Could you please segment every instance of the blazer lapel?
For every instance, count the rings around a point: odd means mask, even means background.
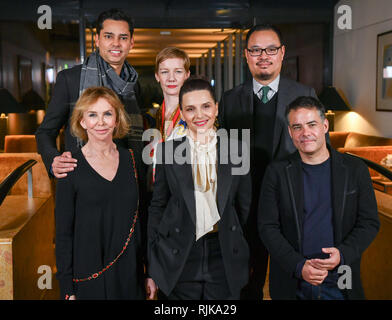
[[[192,221],[196,226],[196,210],[194,190],[194,184],[192,174],[192,170],[190,156],[190,146],[188,142],[186,136],[180,140],[173,140],[173,147],[174,153],[178,147],[183,148],[182,152],[182,159],[186,158],[186,162],[183,164],[179,164],[174,159],[173,164],[174,174],[176,175],[179,187],[181,185],[179,192],[183,193],[182,194]]]
[[[253,153],[254,145],[254,102],[253,85],[252,78],[245,82],[242,88],[241,93],[241,107],[244,117],[243,116],[244,121],[241,125],[241,129],[245,129],[250,128],[250,145],[249,147],[251,151],[249,155],[251,163],[254,163],[254,151]],[[238,135],[239,139],[243,139],[242,135]]]
[[[217,152],[217,204],[219,213],[222,218],[225,207],[231,186],[232,180],[231,168],[230,161],[230,155],[228,151],[230,146],[224,146],[221,148],[222,144],[220,143],[220,139],[218,135]],[[227,159],[229,161],[224,161]]]
[[[252,80],[249,80],[243,85],[241,93],[241,108],[245,115],[249,115],[248,116],[244,118],[246,119],[247,123],[243,128],[250,128],[252,132],[254,126],[253,121],[253,114],[254,110],[253,101],[253,87]]]
[[[283,130],[287,130],[286,125],[285,115],[285,111],[287,106],[291,101],[290,90],[288,85],[283,76],[281,76],[279,84],[279,88],[277,94],[277,107],[276,111],[274,128],[273,143],[273,149],[272,154],[274,158],[283,132]]]
[[[335,243],[339,243],[342,239],[341,240],[342,226],[342,221],[343,215],[345,208],[345,197],[347,190],[348,177],[348,173],[347,169],[336,152],[330,148],[331,160],[331,167],[332,175],[331,173],[332,195],[333,217],[334,233],[334,237]]]
[[[288,182],[288,186],[290,194],[291,202],[293,208],[293,212],[296,224],[298,239],[299,250],[302,251],[302,238],[303,222],[304,204],[303,183],[303,179],[301,161],[298,151],[290,156],[290,164],[286,168]]]

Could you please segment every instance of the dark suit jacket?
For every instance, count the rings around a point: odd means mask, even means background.
[[[189,145],[185,136],[181,139],[168,141],[159,145],[157,149],[157,159],[163,158],[163,164],[157,164],[153,195],[149,209],[148,226],[148,250],[149,274],[155,281],[161,290],[167,295],[173,290],[181,274],[192,246],[195,242],[195,228],[196,213],[194,187],[190,162],[183,164],[174,163],[170,164],[170,159],[165,158],[163,150],[168,149],[180,150],[181,146]],[[234,166],[229,160],[228,164],[218,164],[217,173],[217,200],[218,210],[221,217],[218,226],[219,239],[223,261],[229,286],[232,294],[239,294],[240,289],[248,282],[248,266],[249,250],[248,245],[243,235],[243,227],[247,220],[251,199],[251,185],[249,175],[232,175],[231,170]],[[218,163],[220,143],[218,138]]]
[[[36,132],[36,138],[38,151],[41,155],[44,163],[49,173],[54,158],[60,154],[56,145],[56,139],[61,128],[65,125],[65,150],[74,153],[78,150],[76,139],[70,133],[70,128],[69,123],[72,112],[79,95],[79,89],[81,69],[82,65],[79,65],[72,68],[63,70],[57,75],[56,82],[50,102],[46,111],[45,117],[42,123]]]
[[[264,178],[260,195],[258,218],[259,234],[270,254],[270,292],[272,299],[295,299],[298,280],[294,276],[297,264],[304,258],[301,252],[303,212],[304,204],[302,166],[302,161],[298,152],[294,152],[286,159],[278,162],[274,162],[267,168]],[[348,155],[341,154],[330,148],[331,162],[331,171],[334,241],[335,246],[343,256],[344,264],[350,266],[352,271],[352,290],[345,290],[349,299],[359,299],[364,298],[363,290],[360,279],[360,265],[362,253],[370,244],[378,232],[379,224],[377,205],[368,169],[363,162]]]
[[[79,65],[72,68],[63,70],[57,75],[56,82],[50,102],[46,111],[45,117],[42,123],[36,132],[36,138],[38,151],[41,155],[47,170],[49,173],[54,157],[60,155],[56,145],[56,139],[61,128],[65,125],[65,151],[69,151],[73,154],[78,150],[77,139],[70,134],[70,120],[74,106],[79,96],[80,77],[82,65]],[[140,89],[138,83],[135,87],[136,99],[140,99]],[[123,147],[128,148],[127,143],[122,143]],[[137,164],[140,168],[139,160],[137,158]]]
[[[227,129],[251,129],[251,133],[254,129],[254,114],[253,87],[252,78],[244,83],[224,93],[219,104],[219,117],[218,115],[219,127]],[[289,135],[285,118],[285,112],[287,105],[300,96],[312,96],[317,98],[314,89],[289,79],[282,76],[281,75],[277,95],[277,106],[275,118],[275,123],[273,139],[273,159],[277,160],[282,159],[296,150]],[[254,163],[253,158],[254,135],[251,135],[250,147],[251,149],[251,169]]]

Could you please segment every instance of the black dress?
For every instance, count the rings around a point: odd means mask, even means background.
[[[59,280],[62,299],[67,295],[75,294],[77,299],[144,299],[144,283],[141,240],[141,230],[138,218],[135,229],[127,248],[117,261],[108,269],[96,278],[86,281],[74,283],[73,278],[82,279],[100,271],[113,261],[123,248],[130,232],[137,206],[138,196],[137,186],[130,152],[124,148],[118,147],[119,155],[119,164],[117,172],[112,181],[107,180],[97,173],[89,164],[80,150],[72,156],[78,160],[77,167],[64,178],[58,180],[56,196],[56,241],[57,279]]]

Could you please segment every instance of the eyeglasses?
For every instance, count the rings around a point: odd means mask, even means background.
[[[250,56],[256,57],[257,56],[261,56],[263,52],[264,51],[265,51],[267,55],[275,55],[279,52],[278,51],[282,46],[282,45],[278,47],[269,47],[262,49],[264,48],[255,48],[251,49],[247,48],[248,53],[249,51]]]

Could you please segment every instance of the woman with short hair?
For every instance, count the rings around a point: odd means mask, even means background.
[[[156,127],[160,132],[163,141],[167,140],[172,134],[177,135],[172,131],[179,132],[176,128],[179,127],[181,135],[183,133],[185,122],[181,120],[179,105],[179,92],[184,82],[190,76],[190,60],[186,52],[176,47],[166,47],[158,53],[156,57],[155,70],[155,78],[161,87],[164,99],[156,114]]]

